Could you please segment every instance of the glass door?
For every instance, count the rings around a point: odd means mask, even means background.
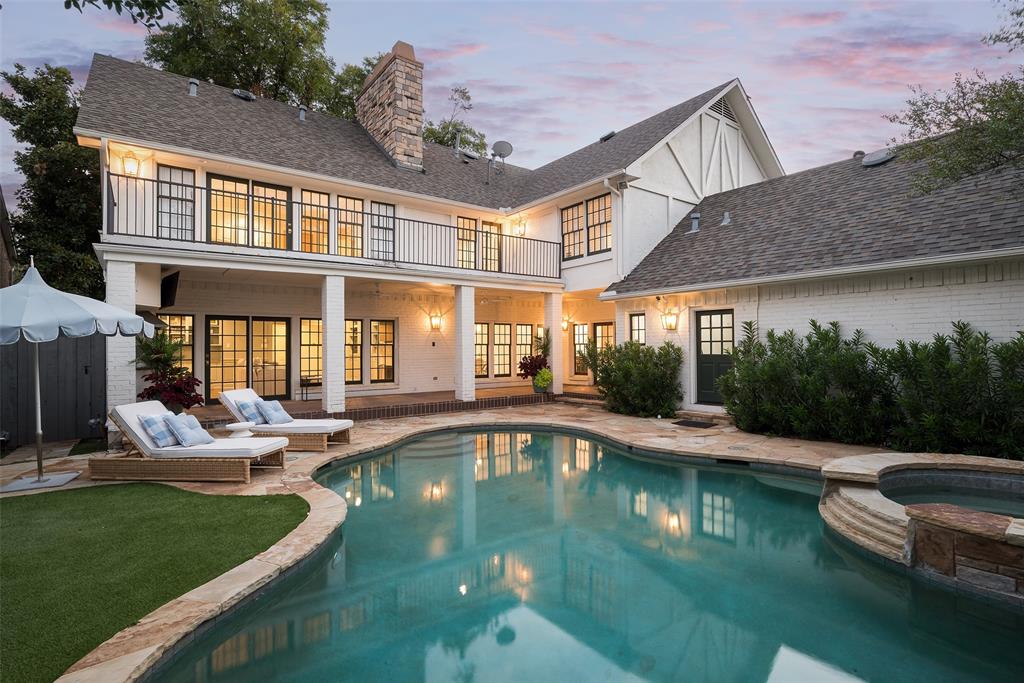
[[[481,221],[481,268],[486,271],[495,272],[501,270],[501,241],[502,227],[500,224],[488,221]]]
[[[248,320],[243,318],[217,317],[207,319],[206,387],[208,400],[216,400],[222,391],[244,388],[248,386]]]
[[[289,321],[285,319],[263,318],[252,318],[252,389],[263,398],[288,398],[289,392]]]
[[[289,188],[253,181],[252,194],[253,246],[277,249],[286,249],[290,248],[291,225],[290,196],[291,192]]]

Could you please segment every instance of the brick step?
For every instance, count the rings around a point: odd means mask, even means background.
[[[684,410],[675,412],[677,418],[715,423],[717,425],[723,425],[732,426],[734,423],[732,417],[724,413],[696,411],[694,410]]]

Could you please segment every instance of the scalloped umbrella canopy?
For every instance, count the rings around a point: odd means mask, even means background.
[[[108,336],[119,334],[130,336],[142,334],[153,336],[155,329],[140,316],[87,297],[63,292],[47,285],[35,267],[30,267],[19,282],[0,291],[0,344],[13,344],[23,337],[33,343],[53,341],[61,334],[70,337],[81,337],[98,333]]]
[[[0,290],[0,345],[15,344],[21,337],[35,344],[56,340],[62,334],[69,337],[83,337],[98,333],[108,336],[118,335],[135,336],[143,334],[151,338],[155,331],[153,325],[144,321],[141,316],[84,296],[62,292],[47,285],[33,264],[18,283]],[[43,482],[41,407],[39,376],[38,345],[34,349],[36,412],[37,480]]]

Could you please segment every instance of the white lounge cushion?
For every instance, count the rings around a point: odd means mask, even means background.
[[[156,415],[168,412],[162,403],[157,400],[117,406],[111,411],[114,423],[120,429],[126,432],[147,456],[176,458],[191,457],[231,457],[258,458],[286,447],[289,443],[285,437],[217,439],[214,443],[190,447],[176,446],[158,448],[142,428],[139,419],[140,415]]]
[[[213,443],[189,447],[177,446],[155,449],[151,455],[155,458],[233,457],[255,459],[282,449],[288,447],[288,440],[284,437],[250,437],[246,438],[217,439]]]
[[[332,434],[349,429],[353,426],[353,420],[341,419],[323,418],[325,419],[296,419],[289,423],[273,425],[267,424],[256,425],[250,429],[255,433],[281,433],[304,434]]]

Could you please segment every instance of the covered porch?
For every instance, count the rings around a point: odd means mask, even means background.
[[[519,405],[547,400],[534,394],[530,382],[517,376],[519,358],[532,353],[536,335],[551,329],[553,393],[562,393],[563,340],[561,284],[519,280],[510,282],[448,279],[438,275],[354,273],[333,268],[311,273],[309,267],[279,267],[269,259],[243,262],[173,262],[105,255],[108,301],[128,310],[149,311],[165,321],[169,335],[184,343],[180,362],[199,379],[207,406],[196,411],[201,420],[214,424],[229,420],[217,397],[223,391],[250,386],[263,397],[281,400],[293,415],[342,415],[361,419]],[[145,383],[135,364],[134,340],[110,339],[107,348],[107,406],[133,402]]]

